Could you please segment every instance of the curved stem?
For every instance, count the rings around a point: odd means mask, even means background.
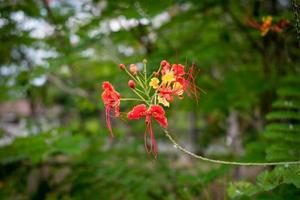
[[[122,98],[119,100],[124,101],[144,101],[142,99],[134,98]]]
[[[282,165],[291,165],[300,164],[300,161],[291,161],[273,162],[242,162],[228,161],[212,159],[202,156],[196,154],[186,149],[177,143],[175,139],[170,135],[168,131],[164,129],[164,132],[169,140],[172,142],[174,146],[183,152],[195,158],[205,161],[213,163],[230,165],[249,166],[263,166]]]

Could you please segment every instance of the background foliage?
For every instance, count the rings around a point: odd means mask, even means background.
[[[300,54],[290,2],[286,0],[259,1],[211,0],[198,1],[190,0],[142,1],[124,0],[120,1],[94,0],[75,1],[41,0],[16,0],[12,1],[0,1],[0,137],[0,199],[289,199],[297,199],[300,195],[300,166],[258,167],[229,167],[200,162],[184,155],[171,145],[159,129],[154,129],[159,145],[159,155],[156,161],[148,158],[143,145],[144,123],[113,120],[116,138],[111,140],[105,127],[103,106],[99,99],[101,82],[105,80],[111,81],[124,96],[130,96],[125,75],[120,72],[118,64],[140,63],[146,57],[149,69],[156,69],[163,59],[190,65],[195,62],[198,70],[197,83],[206,93],[201,93],[199,103],[187,98],[174,104],[168,111],[170,130],[179,142],[193,151],[205,156],[228,160],[257,161],[273,161],[300,160],[299,140],[300,128],[300,80],[299,76]],[[286,18],[291,24],[281,33],[270,32],[263,38],[259,31],[251,28],[246,23],[247,19],[254,19],[260,23],[262,17],[270,14],[275,22]],[[123,104],[121,110],[129,110],[132,105]]]

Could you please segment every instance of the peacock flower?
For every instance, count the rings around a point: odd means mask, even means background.
[[[152,118],[159,123],[162,127],[166,129],[168,126],[167,118],[165,116],[165,112],[164,110],[161,106],[157,105],[153,105],[149,107],[151,108],[147,108],[145,104],[140,104],[136,106],[127,114],[128,119],[131,120],[136,120],[145,117],[146,127],[146,129],[144,135],[145,148],[148,153],[152,153],[152,154],[155,158],[157,155],[157,144],[155,140],[152,128]],[[149,136],[150,138],[150,150],[148,146],[148,142],[147,140]]]
[[[253,19],[247,19],[246,23],[249,26],[260,31],[261,35],[261,36],[265,36],[270,32],[281,33],[285,27],[289,26],[290,24],[290,22],[288,20],[284,19],[280,19],[277,23],[273,23],[273,19],[272,16],[262,17],[262,22],[261,24],[256,21]]]
[[[157,89],[159,86],[160,81],[159,80],[159,79],[155,77],[151,79],[149,83],[149,86],[153,88],[153,89]]]
[[[103,81],[102,87],[103,91],[101,96],[104,104],[105,106],[106,124],[111,136],[113,136],[113,134],[111,126],[110,115],[113,108],[115,117],[119,117],[120,115],[120,95],[113,87],[109,82],[105,81],[104,83]]]
[[[270,16],[266,16],[268,17],[263,17],[262,22],[263,20],[263,23],[260,28],[261,34],[261,36],[265,36],[269,31],[271,27],[272,23],[272,17]]]
[[[144,102],[141,104],[134,106],[130,112],[128,112],[127,117],[130,120],[145,119],[146,127],[144,134],[144,138],[145,148],[147,152],[155,157],[157,156],[157,144],[155,140],[152,128],[152,121],[156,121],[162,128],[166,129],[168,127],[168,123],[163,106],[168,108],[176,96],[180,99],[182,99],[184,93],[193,94],[197,99],[198,93],[197,94],[198,89],[195,83],[195,71],[194,65],[185,71],[185,66],[180,64],[171,64],[165,60],[161,61],[159,69],[156,71],[149,77],[147,71],[146,60],[144,60],[143,70],[139,73],[136,64],[131,64],[128,71],[125,64],[120,64],[119,68],[125,72],[130,78],[128,82],[128,86],[137,97],[121,98],[120,95],[109,82],[103,82],[102,86],[103,91],[101,96],[105,106],[106,121],[106,125],[111,135],[113,135],[110,118],[111,113],[113,110],[115,118],[120,116],[120,101],[131,101]]]

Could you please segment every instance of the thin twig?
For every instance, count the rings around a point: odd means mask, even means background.
[[[164,132],[167,138],[172,142],[174,146],[183,152],[193,157],[207,162],[219,164],[233,165],[244,166],[265,166],[284,165],[291,165],[300,164],[300,161],[292,161],[274,162],[242,162],[228,161],[212,159],[202,156],[196,154],[186,149],[177,143],[175,139],[170,135],[168,131],[164,129]]]

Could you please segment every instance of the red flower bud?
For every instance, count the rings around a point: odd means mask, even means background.
[[[129,71],[134,75],[136,75],[138,70],[137,66],[135,64],[131,64],[129,68]]]
[[[128,82],[128,86],[133,89],[135,89],[135,82],[133,80],[129,80]]]
[[[123,70],[125,69],[125,64],[121,63],[119,66],[120,69]]]

